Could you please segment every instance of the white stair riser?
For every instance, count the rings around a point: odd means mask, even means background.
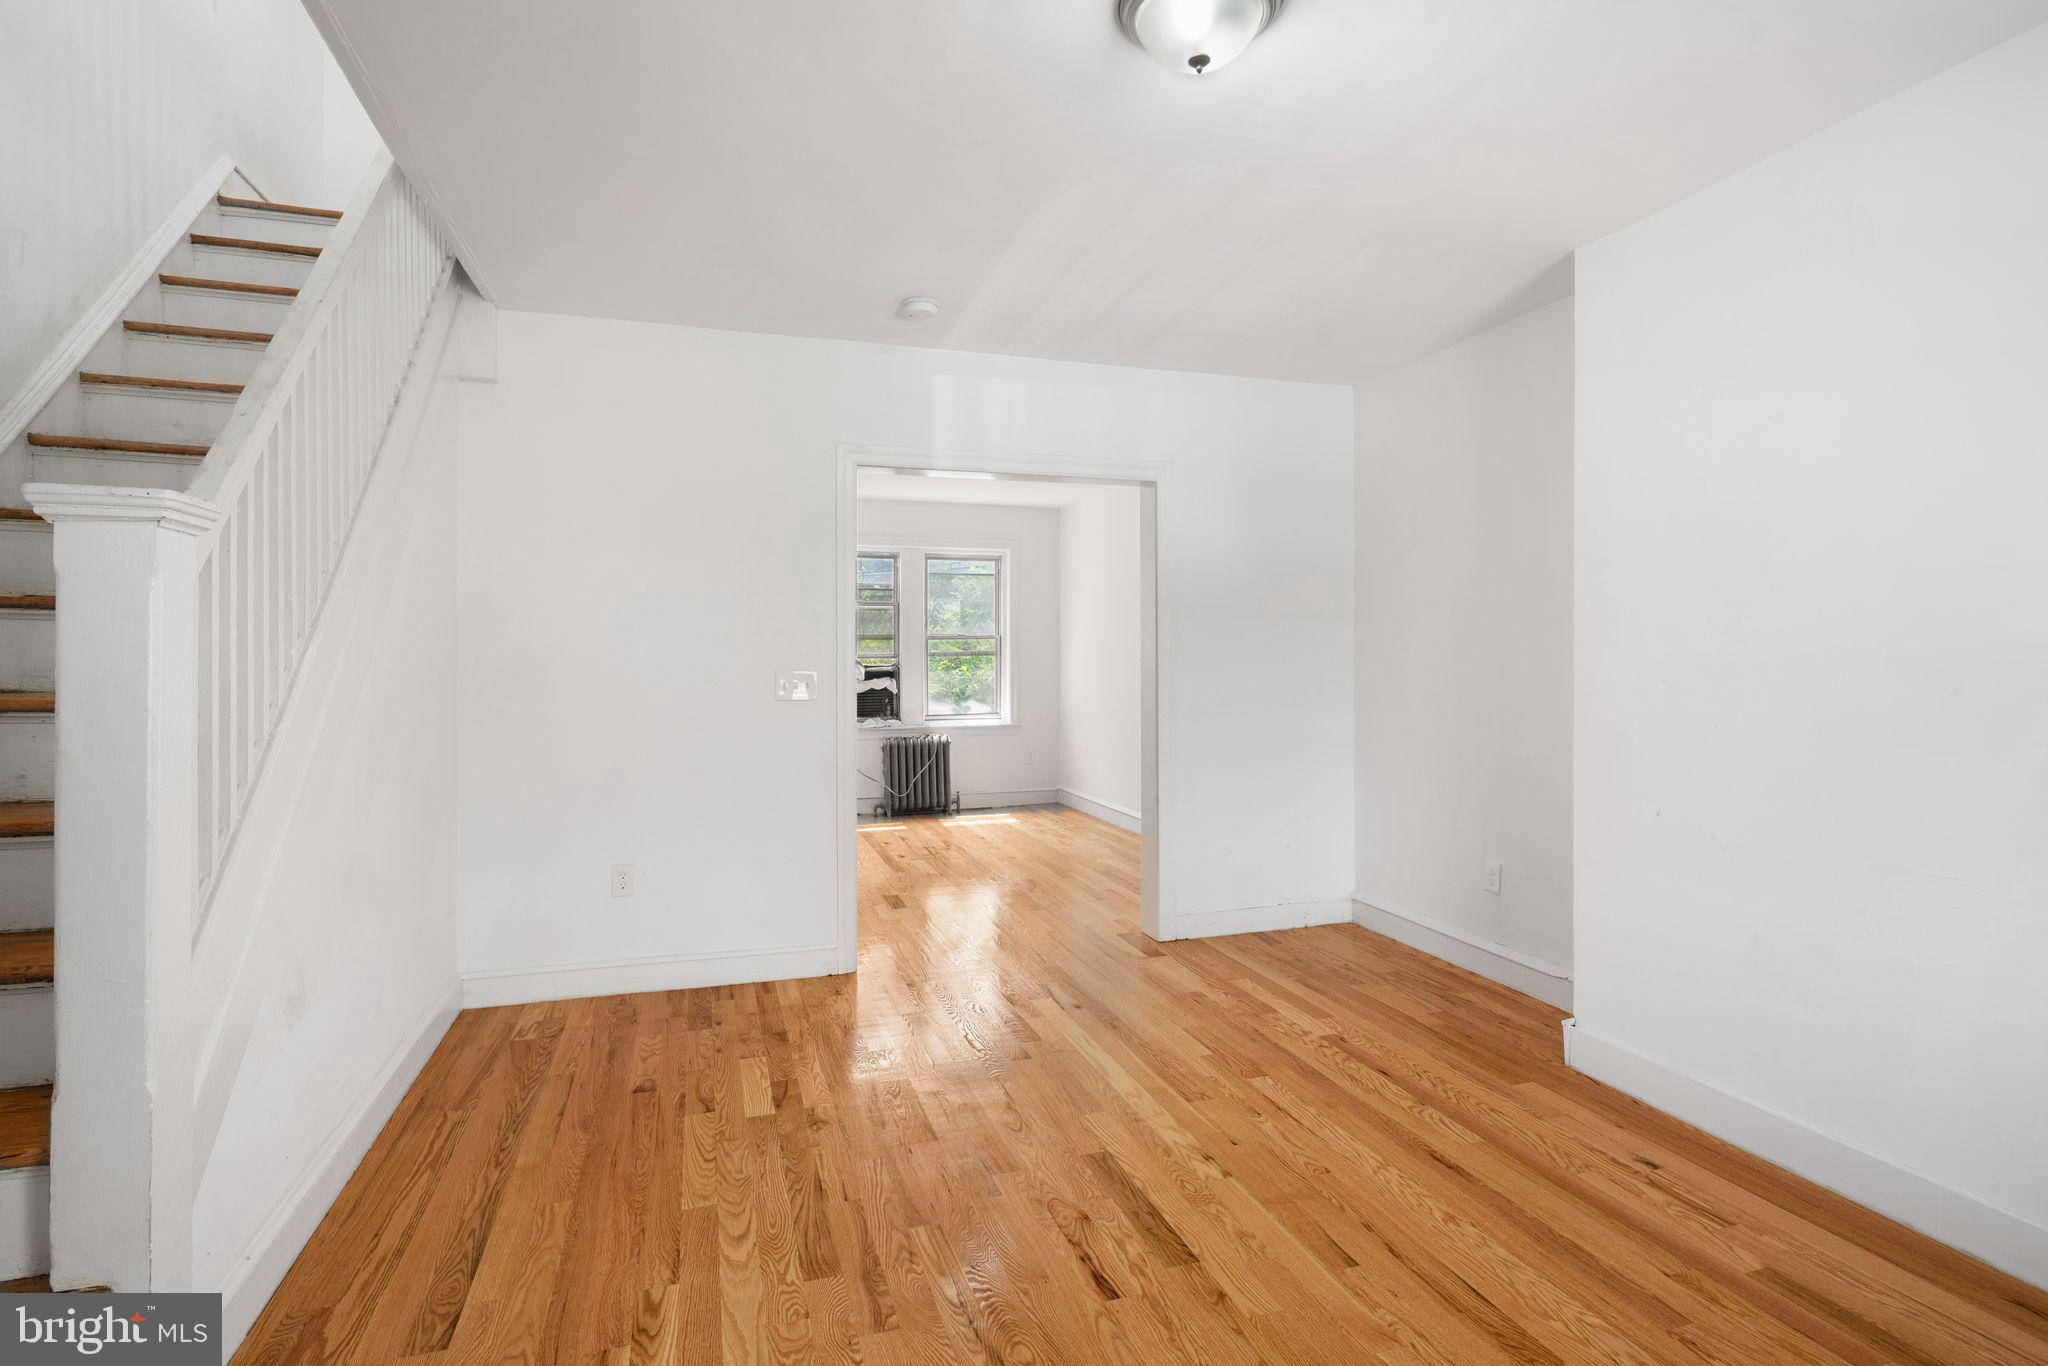
[[[124,335],[121,358],[115,372],[131,375],[239,383],[246,383],[265,352],[264,345],[169,338],[127,331]]]
[[[54,924],[54,853],[52,836],[0,839],[0,932],[48,928]]]
[[[171,273],[240,282],[300,287],[310,273],[316,258],[239,249],[192,245],[168,258],[164,268]]]
[[[49,1167],[0,1170],[0,1281],[42,1274],[49,1269]]]
[[[0,713],[0,801],[52,800],[55,792],[56,733],[53,714]]]
[[[189,486],[200,468],[200,460],[193,458],[102,455],[42,450],[37,452],[32,462],[33,477],[37,482],[183,490]]]
[[[324,247],[333,231],[332,221],[300,218],[289,215],[215,207],[201,216],[193,231],[201,234]]]
[[[194,397],[111,386],[82,385],[85,434],[93,436],[206,445],[218,434],[233,409],[233,396]]]
[[[25,691],[53,689],[54,685],[55,630],[54,612],[19,609],[0,609],[0,689]]]
[[[54,1016],[52,987],[46,985],[0,988],[0,1089],[49,1083],[54,1077]]]
[[[259,296],[238,296],[219,292],[161,287],[161,314],[147,319],[196,326],[275,332],[282,323],[290,299]]]
[[[54,591],[53,540],[50,526],[44,523],[0,521],[0,592],[19,593],[48,593]]]

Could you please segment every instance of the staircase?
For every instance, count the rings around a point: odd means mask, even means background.
[[[55,939],[54,808],[57,761],[55,585],[51,525],[26,505],[19,491],[28,483],[182,490],[192,483],[342,216],[336,211],[267,202],[232,176],[106,333],[91,345],[83,364],[0,453],[0,676],[0,1284],[48,1271],[51,1129],[59,955]],[[93,736],[72,736],[66,744],[90,744]]]

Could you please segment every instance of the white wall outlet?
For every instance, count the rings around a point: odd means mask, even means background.
[[[635,895],[636,885],[634,864],[616,864],[611,866],[610,893],[612,897],[630,897]]]
[[[1500,860],[1494,859],[1487,859],[1485,865],[1484,889],[1488,894],[1499,895],[1501,891],[1501,882],[1502,872]]]
[[[818,675],[817,671],[797,670],[780,670],[776,676],[776,700],[781,701],[810,701],[816,699],[818,692]]]

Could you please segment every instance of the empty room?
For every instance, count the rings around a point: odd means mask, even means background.
[[[2048,1364],[2048,0],[922,0],[862,5],[635,0],[79,0],[0,13],[0,1359],[442,1366],[817,1363],[1939,1363]]]

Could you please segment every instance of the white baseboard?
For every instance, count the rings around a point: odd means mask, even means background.
[[[1514,949],[1448,923],[1361,894],[1354,897],[1353,921],[1360,926],[1565,1010],[1572,1009],[1573,989],[1570,972],[1561,966]]]
[[[385,1125],[456,1017],[460,998],[459,986],[453,982],[418,1020],[409,1038],[389,1060],[371,1089],[306,1167],[299,1181],[235,1260],[222,1280],[224,1357],[232,1355]]]
[[[50,1169],[46,1166],[0,1170],[0,1281],[42,1274],[50,1267],[49,1221],[50,1203]]]
[[[1845,1140],[1719,1089],[1676,1068],[1640,1055],[1567,1019],[1563,1031],[1566,1065],[1701,1129],[2035,1285],[2048,1289],[2048,1227],[1968,1196]]]
[[[556,965],[475,970],[462,972],[462,1001],[466,1008],[796,979],[838,974],[840,955],[836,944],[777,950],[577,962]]]
[[[165,257],[187,235],[196,219],[235,172],[233,157],[222,155],[173,206],[124,267],[46,355],[44,361],[0,411],[0,449],[17,440],[64,383],[71,382],[91,349],[116,323],[129,304],[159,270]]]
[[[962,810],[978,810],[1055,804],[1058,795],[1056,789],[1018,790],[978,792],[964,792],[960,794]]]
[[[1055,804],[1060,794],[1054,789],[1027,789],[972,792],[958,793],[962,810],[981,810]],[[880,799],[878,795],[868,795],[856,799],[855,814],[857,818],[870,816]]]
[[[1140,812],[1063,788],[1058,790],[1056,798],[1058,803],[1133,833],[1142,833],[1143,820]]]
[[[1181,939],[1203,938],[1281,930],[1349,922],[1351,903],[1347,897],[1194,913],[1180,913],[1175,917],[1173,937]]]

